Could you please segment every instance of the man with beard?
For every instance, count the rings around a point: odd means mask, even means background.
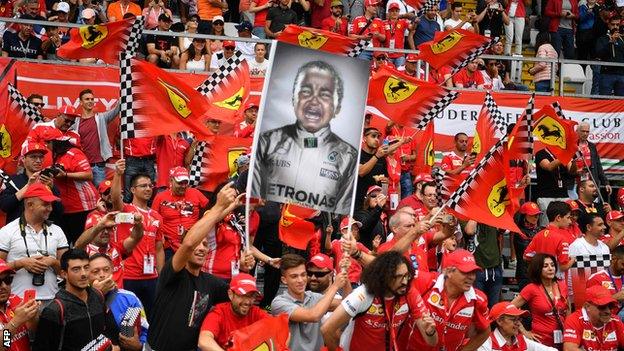
[[[319,351],[323,343],[323,338],[320,329],[321,320],[328,310],[333,310],[341,301],[334,298],[339,289],[348,283],[346,272],[339,273],[334,282],[324,294],[306,291],[306,287],[308,279],[305,258],[295,254],[285,254],[280,261],[281,281],[286,285],[287,289],[282,295],[278,295],[271,304],[271,312],[274,316],[285,312],[289,317],[290,341],[289,348],[304,351]]]
[[[244,120],[239,123],[235,126],[234,137],[247,138],[253,137],[258,111],[258,105],[253,102],[249,102],[245,105],[244,114]]]
[[[322,294],[329,288],[333,281],[333,266],[332,259],[327,255],[319,253],[311,258],[306,265],[307,275],[308,277],[307,290],[317,293]]]
[[[152,209],[156,211],[162,216],[163,220],[161,227],[165,241],[165,259],[169,259],[179,247],[182,235],[197,221],[208,205],[208,199],[198,190],[194,188],[189,188],[189,173],[187,169],[182,167],[174,167],[169,172],[169,188],[157,194],[154,199],[152,205]]]
[[[602,206],[598,205],[595,201],[599,196],[598,192],[599,190],[596,185],[592,180],[585,180],[580,182],[578,189],[578,199],[574,201],[578,204],[580,212],[580,216],[591,214],[597,214],[604,219],[607,212],[608,212],[612,209],[608,203],[603,203]]]
[[[123,350],[134,351],[141,351],[147,339],[148,325],[144,309],[140,301],[132,292],[122,289],[113,283],[113,261],[108,255],[101,253],[97,253],[89,257],[89,281],[91,286],[99,290],[105,295],[107,307],[109,308],[117,325],[120,327],[124,317],[130,316],[138,318],[138,323],[134,324],[133,336],[127,336],[120,332],[119,337],[120,346]]]
[[[611,250],[615,249],[619,245],[624,244],[624,213],[620,211],[612,211],[607,212],[606,219],[606,223],[609,229],[609,232],[602,236],[600,239],[608,245]]]
[[[230,336],[235,331],[241,329],[269,316],[264,310],[253,304],[260,294],[256,286],[256,279],[251,275],[244,273],[240,273],[232,278],[228,292],[229,302],[224,302],[216,305],[214,309],[206,316],[202,323],[198,346],[203,351],[222,351],[227,348]]]
[[[465,133],[461,132],[454,135],[455,149],[444,156],[441,162],[441,168],[447,173],[454,175],[460,175],[461,179],[458,181],[461,182],[469,174],[474,167],[474,163],[476,158],[476,155],[466,153],[468,142],[468,137]]]
[[[88,344],[93,343],[98,345],[98,349],[103,350],[109,349],[114,345],[118,345],[119,339],[118,335],[119,331],[112,314],[105,303],[104,297],[101,292],[89,286],[89,257],[85,250],[70,249],[61,256],[61,276],[66,282],[66,286],[56,294],[56,298],[42,311],[37,328],[33,351],[54,350],[77,350],[86,349]]]
[[[259,139],[253,176],[252,196],[279,202],[294,202],[331,212],[347,213],[350,209],[354,181],[353,177],[357,164],[357,150],[331,131],[330,121],[340,113],[344,92],[344,84],[341,76],[335,67],[323,61],[311,61],[300,67],[294,80],[292,101],[296,118],[295,123],[271,130],[263,132]]]
[[[363,284],[346,297],[323,325],[321,329],[326,344],[330,350],[336,350],[339,342],[343,327],[351,320],[353,324],[352,334],[350,340],[345,340],[343,346],[353,351],[370,350],[402,350],[406,345],[400,342],[398,338],[400,331],[406,329],[405,325],[409,317],[413,319],[417,329],[413,333],[421,335],[428,345],[435,345],[438,341],[438,335],[435,322],[429,315],[418,290],[410,287],[410,282],[414,276],[414,272],[409,261],[399,253],[391,251],[380,255],[371,264],[365,268],[361,278]]]
[[[597,182],[599,186],[604,186],[607,194],[611,195],[612,189],[606,176],[605,176],[601,161],[595,144],[587,140],[590,133],[590,124],[586,122],[580,122],[577,127],[578,141],[579,150],[582,154],[584,156],[576,161],[579,172],[580,180],[585,180],[592,179]]]
[[[5,30],[2,40],[2,57],[24,58],[35,59],[43,59],[43,52],[41,48],[42,41],[33,34],[33,24],[19,24],[19,30],[16,34],[13,30]],[[30,15],[26,14],[19,17],[22,19],[31,20],[35,20],[36,18]]]
[[[421,333],[412,333],[406,328],[402,336],[409,340],[407,350],[419,350],[419,351],[444,349],[449,350],[458,350],[463,345],[462,350],[474,350],[486,340],[490,332],[489,323],[487,319],[488,314],[487,297],[480,291],[473,287],[477,271],[481,270],[471,253],[463,249],[458,249],[446,256],[442,266],[444,272],[435,281],[433,287],[423,296],[425,304],[436,323],[439,336],[437,345],[433,348],[427,345],[423,339]],[[474,327],[476,334],[469,336],[470,330]]]
[[[40,305],[40,303],[33,299],[24,303],[20,297],[11,293],[11,286],[15,271],[8,266],[4,260],[0,260],[0,327],[4,333],[8,332],[11,337],[10,339],[11,347],[4,350],[11,351],[30,351],[30,345],[28,331],[34,322],[35,322]]]
[[[22,146],[21,155],[21,160],[24,167],[23,173],[18,174],[8,177],[19,190],[17,190],[9,183],[4,184],[5,188],[0,194],[0,209],[7,214],[6,221],[8,223],[20,217],[24,210],[23,199],[23,195],[31,185],[40,182],[51,188],[52,191],[55,196],[60,196],[59,190],[52,182],[52,177],[41,173],[45,156],[49,151],[44,144],[30,141],[26,141]],[[63,207],[60,201],[52,203],[52,211],[49,218],[52,221],[58,223],[63,211]]]
[[[348,35],[348,21],[343,15],[344,8],[343,4],[341,0],[333,0],[331,3],[331,15],[323,19],[321,23],[321,29],[329,31],[343,35]]]
[[[228,300],[227,291],[228,287],[225,282],[207,273],[200,271],[205,261],[209,244],[206,234],[215,228],[216,224],[222,220],[237,207],[241,205],[241,200],[244,195],[238,195],[234,187],[228,183],[217,195],[216,203],[196,224],[191,227],[182,240],[180,247],[162,269],[159,279],[156,294],[153,317],[150,322],[150,331],[146,348],[156,350],[193,350],[197,347],[201,323],[212,306]]]
[[[587,290],[585,295],[586,301],[582,308],[575,311],[567,317],[564,325],[565,331],[563,338],[565,351],[592,350],[614,350],[624,348],[624,326],[621,321],[615,318],[612,313],[612,309],[617,307],[617,302],[606,288],[602,286],[593,286]]]
[[[53,140],[56,137],[58,137],[58,131],[55,136],[50,135],[50,127],[60,131],[60,135],[67,137],[72,145],[76,146],[80,146],[80,135],[70,128],[74,125],[76,119],[80,117],[80,115],[71,105],[65,105],[57,109],[56,117],[50,121],[38,123],[33,126],[28,135],[27,140],[32,140],[36,142],[40,142]]]

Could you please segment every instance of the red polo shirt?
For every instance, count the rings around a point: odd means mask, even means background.
[[[201,326],[201,331],[210,331],[214,336],[215,341],[223,348],[227,346],[231,333],[237,330],[241,329],[269,316],[268,313],[257,306],[253,305],[246,316],[239,316],[233,312],[230,302],[224,302],[216,305],[206,316]]]
[[[163,241],[163,235],[160,227],[162,223],[162,218],[159,213],[151,209],[145,210],[139,208],[132,204],[124,204],[122,212],[129,213],[139,212],[143,217],[144,234],[139,244],[135,247],[130,256],[124,262],[125,271],[124,272],[124,279],[135,280],[142,280],[155,279],[159,276],[156,270],[156,244]],[[128,224],[119,224],[117,231],[119,243],[123,242],[126,238],[130,236],[132,225]],[[149,268],[147,264],[151,259],[153,263],[153,273],[147,273]]]
[[[527,247],[524,254],[525,259],[529,260],[538,253],[550,254],[556,258],[559,265],[564,265],[568,263],[570,259],[569,254],[569,243],[566,239],[568,235],[567,233],[563,233],[561,229],[549,224],[546,228],[536,234]]]
[[[385,34],[384,23],[381,19],[377,18],[373,19],[370,25],[369,24],[367,28],[368,19],[363,15],[355,18],[352,23],[351,35],[366,35],[369,33],[381,33]],[[372,41],[373,47],[383,47],[382,43],[377,39],[373,37]],[[363,29],[366,27],[365,31]]]
[[[586,283],[586,287],[589,288],[596,285],[600,285],[608,289],[612,295],[622,290],[622,286],[624,285],[624,276],[618,276],[612,275],[609,269],[604,269],[593,274],[589,277]]]
[[[602,351],[615,351],[624,347],[624,326],[621,321],[613,318],[605,325],[599,329],[594,327],[589,320],[585,308],[581,308],[568,316],[565,321],[564,343],[569,342],[585,350]]]

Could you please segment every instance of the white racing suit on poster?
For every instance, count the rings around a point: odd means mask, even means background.
[[[310,133],[294,124],[263,132],[258,142],[253,175],[252,195],[271,201],[283,203],[292,203],[334,213],[349,214],[354,182],[354,174],[358,156],[357,150],[332,132],[328,126],[315,133]]]

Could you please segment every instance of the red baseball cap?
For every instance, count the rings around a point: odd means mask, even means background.
[[[379,186],[375,185],[368,187],[366,194],[367,196],[371,194],[373,192],[377,191],[381,191],[384,190]]]
[[[60,201],[60,198],[56,197],[49,188],[45,185],[41,183],[37,183],[30,185],[26,191],[22,196],[22,198],[35,198],[35,197],[39,198],[43,201],[48,202]]]
[[[362,227],[362,223],[351,218],[346,216],[341,220],[340,225],[340,229],[346,229],[355,224],[356,225],[360,228]]]
[[[8,272],[11,274],[15,274],[15,271],[11,268],[8,265],[5,260],[1,259],[0,260],[0,274],[5,273],[3,272]]]
[[[530,215],[534,215],[541,214],[542,212],[539,208],[537,204],[533,202],[526,202],[520,207],[519,211],[521,214]]]
[[[586,290],[585,297],[587,302],[591,303],[598,306],[601,306],[613,304],[617,304],[617,302],[612,296],[608,289],[600,285],[594,285]]]
[[[620,188],[617,193],[617,201],[620,207],[624,207],[624,188]]]
[[[60,130],[55,127],[51,126],[39,126],[33,129],[40,138],[42,140],[47,142],[48,141],[54,140],[63,135],[63,134]]]
[[[365,0],[364,5],[367,6],[378,6],[379,4],[379,0]]]
[[[570,207],[572,212],[573,211],[580,211],[578,204],[576,201],[570,199],[565,201]]]
[[[57,110],[59,114],[63,114],[67,116],[68,117],[74,117],[72,118],[80,117],[80,114],[77,113],[75,109],[75,108],[70,105],[62,105]]]
[[[250,293],[258,293],[259,295],[259,290],[257,289],[256,280],[254,277],[246,273],[240,273],[233,277],[230,283],[230,290],[240,295],[246,295]]]
[[[318,254],[314,255],[309,261],[306,266],[308,267],[311,265],[313,265],[319,268],[325,268],[323,269],[333,270],[333,263],[332,259],[328,256],[324,254]]]
[[[175,180],[176,182],[189,181],[190,178],[188,170],[186,168],[178,166],[171,169],[169,173],[169,176]]]
[[[443,268],[455,267],[459,270],[464,273],[468,273],[477,270],[481,271],[483,269],[477,265],[473,254],[466,250],[462,249],[458,249],[446,255],[443,264]]]
[[[224,42],[223,40],[223,45],[221,45],[225,48],[226,47],[231,47],[235,48],[236,46],[236,45],[235,41],[229,40],[225,40]]]
[[[29,153],[38,152],[45,154],[49,151],[46,146],[42,143],[30,141],[27,141],[22,144],[21,152],[21,156],[25,156],[29,154]]]
[[[383,51],[375,51],[373,55],[375,58],[383,56],[387,57],[387,53]]]
[[[394,2],[390,4],[388,8],[388,11],[395,9],[400,9],[400,7],[398,3]]]
[[[418,55],[416,54],[408,54],[406,58],[407,63],[408,62],[412,62],[413,63],[418,62]],[[399,6],[397,3],[397,7]]]
[[[429,174],[425,173],[421,173],[417,175],[414,180],[414,183],[425,182],[431,182],[434,180],[432,176]]]
[[[98,187],[98,191],[101,195],[102,194],[111,189],[112,183],[110,180],[105,180],[100,183]]]
[[[607,213],[606,218],[608,221],[612,221],[624,218],[624,213],[623,213],[620,211],[612,210]]]
[[[244,111],[245,111],[251,108],[258,108],[258,105],[255,103],[250,101],[246,103]]]
[[[490,321],[494,321],[500,317],[504,315],[517,316],[524,316],[529,314],[529,311],[519,309],[508,301],[504,301],[498,303],[493,306],[490,311],[489,316]]]

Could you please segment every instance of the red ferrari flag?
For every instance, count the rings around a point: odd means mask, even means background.
[[[422,81],[404,74],[387,66],[382,66],[379,70],[375,71],[369,81],[368,104],[370,110],[377,110],[376,114],[384,116],[398,124],[423,130],[428,123],[457,97],[458,93],[428,82]]]
[[[203,123],[210,106],[209,101],[193,88],[189,86],[179,78],[163,70],[152,64],[125,56],[121,62],[121,84],[120,109],[121,119],[120,126],[122,139],[165,135],[182,131],[189,131],[199,138],[209,137],[210,133]],[[221,119],[221,116],[210,116],[214,118]]]
[[[483,105],[478,118],[472,143],[472,149],[471,153],[477,155],[475,163],[478,163],[484,155],[499,139],[497,133],[504,135],[506,127],[505,122],[499,109],[489,92],[486,92],[484,104]]]
[[[329,31],[313,28],[297,26],[298,25],[286,25],[286,27],[277,39],[283,42],[311,49],[324,51],[335,54],[353,57],[357,57],[368,44],[368,40],[363,40],[355,39]]]
[[[219,185],[237,172],[236,161],[241,155],[248,155],[253,139],[251,138],[240,138],[229,136],[216,135],[208,138],[204,141],[199,141],[196,146],[195,151],[189,169],[190,185],[198,187],[201,183],[201,188],[212,192]]]
[[[444,66],[449,66],[453,68],[453,74],[457,72],[468,63],[475,59],[496,42],[496,40],[462,29],[454,29],[442,32],[436,32],[433,40],[428,42],[423,43],[418,46],[419,53],[418,57],[423,60],[427,61],[434,69],[438,70]]]
[[[70,31],[70,40],[61,46],[57,51],[58,56],[67,59],[98,58],[109,64],[117,64],[119,61],[119,53],[128,50],[134,52],[138,49],[139,40],[141,37],[144,21],[142,17],[138,17],[97,25],[89,25],[78,28],[72,28]]]
[[[272,316],[262,319],[246,327],[237,330],[232,333],[231,338],[232,345],[227,351],[285,351],[289,349],[287,343],[289,335],[288,317],[285,313],[274,317]]]
[[[507,229],[513,232],[520,232],[513,219],[513,214],[509,198],[509,194],[503,164],[503,142],[507,140],[505,136],[489,150],[477,166],[452,195],[446,204],[449,210],[460,217],[472,219],[480,223],[503,229]]]
[[[533,116],[534,121],[533,128],[533,135],[546,146],[547,150],[551,152],[553,156],[565,165],[571,161],[578,149],[578,136],[574,129],[578,122],[565,119],[558,103],[556,102],[551,105],[546,105]]]
[[[435,132],[434,121],[432,120],[426,127],[424,130],[415,132],[414,143],[416,146],[416,159],[414,165],[414,175],[422,174],[423,173],[430,174],[435,163],[435,153],[434,144]]]
[[[249,69],[248,62],[245,59],[232,69],[228,75],[205,94],[206,98],[210,101],[210,106],[206,113],[208,117],[218,116],[218,119],[234,123],[235,118],[242,113],[241,109],[248,101],[251,88]]]
[[[534,97],[533,95],[529,101],[524,113],[518,120],[512,131],[509,135],[508,140],[505,144],[504,161],[505,172],[512,206],[512,213],[520,207],[520,199],[524,197],[524,189],[526,186],[526,178],[529,172],[529,165],[533,155],[533,137],[532,132]]]
[[[282,209],[282,213],[279,224],[279,236],[280,240],[289,246],[298,249],[303,250],[307,249],[308,244],[314,235],[315,227],[313,223],[307,220],[318,215],[320,211],[292,204],[285,204]]]

